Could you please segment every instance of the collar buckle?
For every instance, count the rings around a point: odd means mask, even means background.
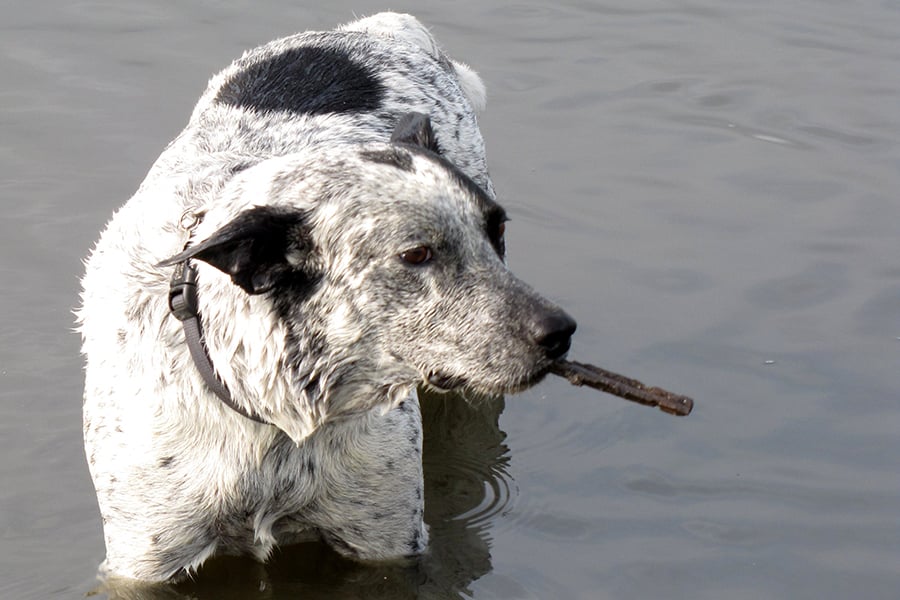
[[[168,300],[169,307],[173,315],[181,322],[191,318],[196,318],[199,314],[199,305],[197,289],[197,270],[188,259],[183,262],[177,263],[171,279]]]

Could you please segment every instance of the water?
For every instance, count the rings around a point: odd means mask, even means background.
[[[848,598],[900,597],[900,267],[897,263],[900,174],[900,6],[895,2],[632,2],[627,1],[431,5],[394,1],[429,24],[450,54],[475,66],[489,86],[489,106],[481,121],[497,190],[513,218],[507,231],[512,268],[567,308],[581,323],[571,355],[696,397],[695,414],[682,420],[554,380],[518,396],[476,414],[430,398],[426,454],[428,517],[434,531],[434,549],[418,568],[359,568],[313,545],[286,549],[265,567],[240,558],[214,561],[195,582],[136,595],[120,590],[111,597],[170,598]],[[248,47],[297,30],[329,27],[387,6],[364,1],[311,8],[290,2],[239,3],[57,2],[5,3],[0,33],[0,185],[3,294],[0,303],[0,598],[79,598],[95,589],[95,568],[103,557],[101,528],[80,442],[81,365],[70,310],[76,304],[80,261],[113,209],[130,195],[165,144],[181,129],[207,78]]]

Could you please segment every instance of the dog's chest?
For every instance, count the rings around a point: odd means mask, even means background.
[[[220,482],[231,481],[222,485],[202,486],[213,496],[207,499],[216,509],[205,514],[213,519],[209,526],[210,534],[215,537],[218,548],[226,552],[249,552],[265,556],[274,544],[283,542],[312,527],[304,516],[325,492],[323,474],[317,470],[314,449],[305,444],[298,446],[284,435],[279,435],[255,465],[229,465],[227,460],[220,464]],[[232,469],[236,470],[229,477],[227,472]]]

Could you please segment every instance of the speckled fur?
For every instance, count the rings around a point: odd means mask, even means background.
[[[109,576],[158,581],[182,577],[216,553],[250,553],[264,561],[275,545],[319,536],[343,554],[363,560],[390,560],[422,554],[429,540],[423,516],[421,419],[415,385],[427,381],[494,394],[515,391],[539,381],[550,361],[533,336],[533,320],[561,312],[508,272],[502,253],[502,209],[496,204],[474,111],[484,106],[484,87],[471,69],[446,57],[423,25],[410,16],[384,13],[327,32],[298,34],[252,50],[212,79],[183,132],[166,148],[134,196],[113,217],[87,261],[79,320],[86,363],[84,410],[85,449],[100,504],[107,552],[102,571]],[[199,272],[200,307],[209,356],[237,403],[269,423],[254,423],[223,405],[206,386],[190,358],[180,323],[169,314],[167,296],[172,267],[160,264],[183,250],[188,240]],[[402,116],[413,111],[429,116],[439,154],[390,135]],[[433,259],[422,266],[406,264],[398,255],[421,245],[433,249]],[[203,216],[192,231],[179,226],[186,210]]]

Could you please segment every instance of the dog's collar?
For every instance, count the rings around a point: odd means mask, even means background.
[[[187,259],[175,265],[175,270],[171,279],[168,299],[169,307],[172,313],[183,325],[186,341],[195,366],[208,386],[224,404],[242,416],[259,423],[271,424],[256,415],[247,411],[235,402],[227,387],[216,374],[204,340],[200,318],[197,288],[197,268]]]

